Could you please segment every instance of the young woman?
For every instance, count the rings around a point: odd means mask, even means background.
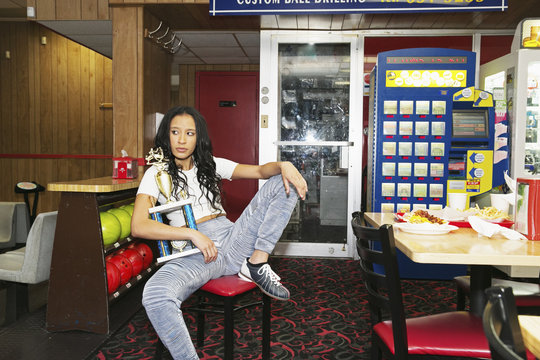
[[[204,118],[197,110],[189,107],[174,107],[164,116],[155,138],[155,146],[161,148],[167,160],[167,171],[173,179],[173,199],[180,199],[182,190],[193,202],[193,208],[198,230],[188,228],[180,211],[168,213],[169,226],[150,219],[148,210],[158,202],[164,204],[167,200],[159,191],[155,178],[158,169],[153,165],[144,175],[138,190],[131,224],[133,236],[147,239],[162,240],[173,240],[173,248],[180,247],[188,239],[202,252],[192,255],[174,259],[164,264],[147,282],[143,295],[143,304],[156,331],[175,359],[198,359],[181,311],[181,303],[209,280],[225,275],[238,274],[243,278],[255,282],[267,295],[280,300],[289,300],[289,291],[279,282],[280,278],[274,273],[267,262],[269,256],[287,224],[299,196],[304,200],[308,186],[296,168],[290,162],[273,162],[262,165],[247,165],[220,158],[213,157],[211,143]],[[221,204],[221,179],[269,179],[261,188],[235,223],[228,220]]]

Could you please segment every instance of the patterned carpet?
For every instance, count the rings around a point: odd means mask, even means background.
[[[367,296],[361,281],[357,262],[352,260],[321,259],[273,258],[271,263],[274,270],[282,277],[282,282],[291,290],[291,300],[287,302],[272,301],[272,324],[271,353],[273,359],[326,359],[331,360],[368,359],[370,345],[369,316],[367,308]],[[87,359],[153,359],[157,336],[143,309],[118,331],[94,354]],[[455,290],[452,281],[404,280],[402,284],[407,315],[412,317],[455,309]],[[260,359],[261,345],[261,309],[255,306],[235,315],[235,359]],[[223,341],[222,337],[223,319],[218,315],[207,315],[207,326],[205,346],[198,350],[201,359],[222,359]],[[194,340],[195,338],[195,317],[187,310],[184,314]],[[163,359],[171,359],[170,355],[166,354]],[[189,300],[184,305],[191,305]]]

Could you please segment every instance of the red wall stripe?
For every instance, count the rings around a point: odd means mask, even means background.
[[[48,159],[59,159],[66,158],[87,159],[112,159],[111,155],[84,154],[82,155],[60,154],[0,154],[0,158],[13,158]]]
[[[20,154],[0,153],[0,158],[5,158],[22,159],[20,158],[29,159],[111,159],[114,157],[111,155],[89,154],[26,154]],[[147,164],[144,158],[136,158],[137,162],[139,166],[143,166]]]

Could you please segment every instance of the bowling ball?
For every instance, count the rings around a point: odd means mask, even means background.
[[[104,212],[100,212],[100,219],[102,235],[104,245],[110,245],[116,242],[119,238],[121,234],[121,225],[119,220],[112,213]]]
[[[114,263],[107,261],[106,262],[107,279],[108,293],[110,294],[114,293],[117,289],[119,287],[120,281],[120,271]]]
[[[126,284],[131,278],[133,273],[133,269],[131,264],[128,258],[120,254],[116,254],[108,261],[110,262],[117,266],[120,272],[120,286]]]
[[[126,211],[130,214],[131,217],[133,213],[133,211],[134,205],[132,204],[127,204],[129,205],[124,205],[120,207],[122,209]]]
[[[106,212],[113,214],[119,221],[121,225],[121,230],[120,239],[123,239],[130,235],[131,229],[131,215],[126,210],[119,208],[113,208],[109,210]]]
[[[129,245],[128,248],[132,248],[138,251],[139,253],[143,258],[143,269],[145,269],[149,267],[153,260],[153,254],[151,249],[148,245],[143,242],[138,242]]]
[[[127,248],[119,251],[118,253],[126,257],[130,262],[132,266],[132,272],[133,270],[132,276],[135,276],[139,274],[143,268],[143,258],[141,254],[136,250],[131,248]]]

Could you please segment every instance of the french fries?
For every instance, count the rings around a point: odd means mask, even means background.
[[[493,207],[484,207],[483,209],[479,209],[478,204],[476,207],[478,211],[477,212],[476,216],[477,216],[481,218],[489,220],[510,219],[510,217],[505,213]]]

